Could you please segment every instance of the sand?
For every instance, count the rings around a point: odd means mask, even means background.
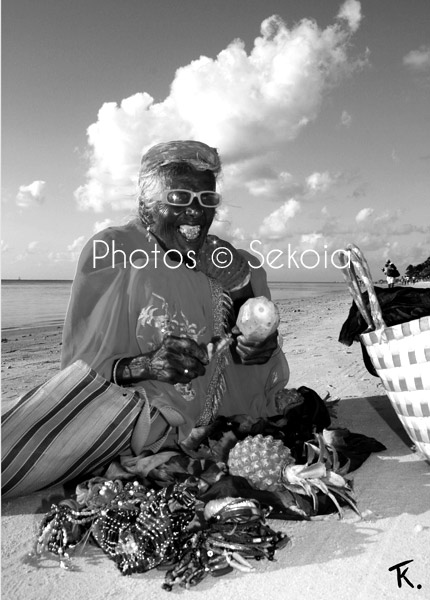
[[[280,330],[291,371],[290,387],[309,386],[323,397],[339,398],[338,415],[334,424],[376,438],[387,447],[386,451],[374,454],[353,474],[354,488],[362,519],[348,509],[342,521],[333,515],[325,520],[306,522],[269,521],[272,527],[288,534],[291,543],[276,554],[276,561],[258,563],[255,572],[248,574],[236,572],[219,579],[209,577],[190,591],[175,589],[170,595],[188,595],[206,599],[287,600],[346,600],[430,598],[430,468],[428,462],[411,450],[412,445],[395,414],[380,382],[365,371],[358,343],[348,348],[337,341],[341,326],[348,314],[350,299],[347,292],[306,299],[279,302],[282,321]],[[111,562],[98,549],[89,548],[84,555],[73,559],[77,570],[70,573],[59,568],[55,559],[45,559],[39,568],[23,563],[22,559],[30,549],[36,527],[52,493],[61,493],[60,487],[2,503],[2,599],[7,600],[53,600],[162,599],[169,594],[160,588],[165,574],[159,571],[123,578]],[[47,327],[2,330],[2,395],[4,404],[52,376],[58,370],[61,347],[61,322]],[[389,571],[393,565],[410,560],[406,577],[398,581],[396,569]]]

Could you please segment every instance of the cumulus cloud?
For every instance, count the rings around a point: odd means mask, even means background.
[[[108,218],[105,219],[101,221],[96,221],[93,227],[93,233],[95,234],[107,228],[113,224],[113,223],[112,219]]]
[[[415,71],[425,71],[430,70],[430,46],[422,45],[419,49],[411,51],[403,57],[403,64],[407,67]]]
[[[237,193],[242,193],[245,189],[250,196],[262,200],[277,201],[282,202],[287,198],[303,192],[303,184],[295,181],[293,175],[282,168],[278,169],[271,164],[270,157],[260,157],[246,159],[238,162],[225,165],[223,176],[219,182],[219,186],[222,192],[225,181],[227,182],[226,189],[227,193],[225,197],[227,202]],[[284,158],[282,162],[286,162]]]
[[[46,182],[41,180],[35,180],[29,185],[20,185],[18,193],[16,197],[16,204],[22,208],[26,208],[32,205],[37,204],[41,204],[44,200],[44,194]]]
[[[290,194],[294,187],[292,174],[282,171],[278,174],[275,174],[271,177],[263,177],[257,178],[244,182],[244,186],[252,196],[260,198],[266,198],[272,200],[277,200],[286,194]]]
[[[32,241],[30,242],[29,242],[24,250],[16,255],[15,260],[16,261],[22,261],[28,259],[28,257],[40,253],[39,247],[41,242],[37,241]]]
[[[379,214],[375,216],[374,221],[375,224],[378,225],[384,224],[385,225],[389,223],[393,223],[398,221],[402,215],[402,210],[398,209],[386,210]]]
[[[83,246],[85,242],[85,236],[81,236],[76,239],[69,245],[67,246],[67,250],[70,252],[75,252],[82,249]]]
[[[215,218],[211,226],[209,233],[231,242],[234,246],[240,246],[245,239],[245,233],[243,228],[233,226],[230,215],[230,208],[226,205],[222,205],[217,211]]]
[[[48,257],[49,261],[54,263],[71,262],[75,262],[79,257],[80,252],[86,240],[85,236],[79,236],[70,244],[66,246],[67,250],[56,251],[52,251],[48,253]]]
[[[420,225],[408,223],[396,223],[398,224],[389,225],[387,228],[387,232],[391,235],[401,236],[402,235],[407,235],[417,233],[421,233],[425,234],[430,232],[430,225]]]
[[[49,261],[55,263],[67,262],[74,261],[75,257],[69,252],[59,251],[50,251],[47,256]]]
[[[402,211],[398,209],[385,210],[377,214],[373,208],[363,208],[356,215],[355,220],[359,226],[365,225],[365,231],[367,235],[366,242],[371,238],[373,244],[377,243],[373,236],[380,236],[381,238],[404,236],[417,233],[426,234],[430,232],[430,225],[426,224],[414,224],[401,222],[402,216]]]
[[[302,246],[313,249],[318,246],[322,245],[322,243],[324,238],[322,233],[318,232],[311,232],[313,233],[306,234],[302,234],[300,238],[300,243],[301,241]]]
[[[342,126],[349,127],[351,124],[352,120],[352,116],[345,110],[343,110],[341,115],[341,119],[340,121]]]
[[[374,212],[373,208],[367,207],[369,208],[364,208],[360,210],[357,214],[355,218],[356,222],[360,224],[366,222],[371,217]]]
[[[358,29],[362,19],[361,10],[361,4],[356,0],[347,0],[341,7],[337,16],[341,19],[345,19],[353,32],[354,32]]]
[[[36,252],[39,245],[39,241],[33,241],[29,243],[27,247],[27,252],[30,254],[32,254]]]
[[[157,104],[147,92],[138,93],[118,103],[106,103],[100,108],[97,121],[87,129],[91,163],[86,183],[75,191],[79,207],[101,211],[107,205],[124,208],[134,202],[135,184],[141,153],[154,143],[170,139],[198,139],[219,148],[225,166],[237,164],[245,159],[259,157],[262,164],[268,165],[285,153],[285,148],[305,126],[316,118],[326,93],[343,78],[363,66],[363,59],[350,57],[350,41],[361,20],[360,3],[355,0],[346,0],[333,25],[321,30],[314,21],[305,19],[289,29],[280,16],[272,16],[262,22],[260,35],[248,54],[242,40],[235,40],[214,59],[202,56],[177,70],[167,98]]]
[[[306,185],[308,189],[311,193],[325,192],[331,187],[334,182],[336,178],[332,176],[329,172],[324,172],[322,173],[316,172],[309,176],[306,180]]]
[[[259,228],[258,235],[260,240],[274,240],[279,239],[286,235],[288,228],[288,224],[291,219],[293,219],[300,209],[300,204],[296,199],[292,198],[287,201],[279,208],[266,217],[264,219],[262,224]]]

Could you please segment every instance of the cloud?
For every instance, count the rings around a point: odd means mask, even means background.
[[[360,210],[357,214],[355,218],[356,222],[360,224],[361,223],[367,222],[374,212],[373,208],[367,207],[369,208],[364,208]]]
[[[10,250],[10,246],[3,240],[1,240],[1,253],[4,253],[9,251]]]
[[[25,249],[17,254],[13,262],[17,262],[21,261],[26,260],[30,257],[35,257],[33,256],[40,253],[39,247],[41,242],[37,241],[32,241],[27,244],[27,245]]]
[[[86,240],[85,236],[78,236],[71,244],[67,245],[67,251],[52,251],[47,254],[49,261],[54,263],[71,262],[76,262],[78,259],[82,248]]]
[[[365,225],[366,232],[370,235],[375,234],[385,238],[389,237],[402,236],[418,233],[425,234],[430,232],[430,225],[426,224],[422,225],[400,222],[402,215],[401,209],[387,210],[377,214],[373,208],[362,208],[357,214],[355,218],[358,225]]]
[[[36,252],[39,245],[39,242],[37,241],[33,241],[29,243],[27,247],[27,253],[32,254]]]
[[[336,179],[336,177],[334,177],[328,172],[318,173],[320,172],[316,172],[307,177],[306,181],[306,185],[308,189],[311,193],[325,192],[332,186]]]
[[[48,253],[48,260],[53,263],[70,262],[75,260],[75,257],[70,252],[58,251],[52,251]]]
[[[402,214],[400,209],[396,209],[394,210],[387,210],[378,215],[374,219],[374,223],[378,226],[382,224],[387,225],[385,224],[392,223],[398,221]]]
[[[403,57],[403,64],[407,67],[415,71],[425,71],[430,70],[430,46],[423,45],[417,50],[413,50],[411,51]]]
[[[178,69],[172,82],[169,97],[158,103],[146,92],[137,93],[117,103],[105,103],[99,111],[97,120],[87,130],[90,153],[90,165],[86,183],[76,190],[75,195],[80,208],[101,211],[107,205],[117,208],[130,208],[134,201],[137,174],[141,153],[156,142],[171,139],[198,139],[219,148],[225,166],[237,164],[246,159],[259,158],[262,165],[268,165],[285,156],[285,149],[307,124],[316,119],[326,94],[345,77],[363,67],[364,59],[350,57],[352,36],[361,22],[360,5],[356,0],[346,0],[333,25],[321,30],[314,21],[305,19],[289,29],[278,15],[263,20],[260,34],[249,54],[241,40],[235,40],[214,59],[203,56]]]
[[[352,32],[354,32],[358,29],[362,19],[361,10],[361,4],[356,0],[347,0],[341,7],[338,14],[338,18],[346,20]]]
[[[209,233],[231,242],[235,246],[240,246],[245,239],[245,233],[243,229],[239,227],[234,227],[230,219],[230,211],[229,206],[223,205],[217,210],[215,218],[211,226]]]
[[[398,236],[403,235],[407,235],[415,233],[430,233],[430,225],[419,225],[408,223],[399,223],[401,224],[390,225],[387,227],[387,231],[390,235],[394,235]]]
[[[352,116],[345,110],[343,110],[341,115],[341,119],[340,121],[342,126],[349,127],[350,127],[352,120]]]
[[[286,235],[288,228],[288,222],[297,214],[300,209],[300,203],[296,200],[292,198],[287,201],[279,208],[266,217],[264,219],[262,224],[259,229],[258,234],[260,240],[274,240],[279,239]]]
[[[318,246],[322,245],[322,242],[324,238],[323,234],[319,232],[315,232],[307,234],[302,234],[300,238],[301,245],[305,247],[313,249]]]
[[[113,223],[112,219],[108,218],[107,218],[102,221],[96,221],[93,227],[93,233],[95,234],[107,228],[113,224]]]
[[[287,172],[280,172],[278,175],[274,173],[272,177],[261,177],[244,182],[244,185],[252,196],[260,198],[265,198],[273,200],[277,200],[286,194],[291,193],[294,186],[293,183],[293,178],[291,174]]]
[[[22,208],[26,208],[34,204],[41,204],[44,200],[44,194],[46,182],[41,180],[34,180],[31,184],[26,186],[22,184],[19,188],[19,191],[16,197],[16,204]]]
[[[67,250],[70,252],[76,252],[77,250],[81,250],[84,244],[86,239],[85,236],[81,236],[76,239],[69,245],[67,246]]]
[[[268,156],[260,156],[256,158],[246,159],[242,161],[226,165],[223,170],[223,176],[218,184],[221,189],[226,181],[227,183],[226,189],[230,193],[226,196],[231,198],[238,193],[242,195],[243,190],[247,190],[248,194],[260,200],[268,200],[274,202],[278,201],[280,202],[285,201],[286,198],[303,193],[303,184],[296,182],[292,174],[285,170],[277,168],[271,164],[271,158]],[[286,162],[284,158],[282,162]]]

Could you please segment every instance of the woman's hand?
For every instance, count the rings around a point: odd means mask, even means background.
[[[236,339],[236,343],[233,347],[235,352],[238,356],[241,363],[245,365],[264,364],[269,360],[278,346],[277,338],[278,336],[277,330],[261,342],[256,342],[248,340],[241,333]],[[237,327],[233,328],[233,333],[240,333]]]
[[[205,371],[205,367],[209,362],[206,345],[198,343],[192,339],[187,337],[180,337],[168,335],[164,337],[161,347],[154,352],[150,364],[150,379],[154,379],[172,384],[179,383],[185,384],[190,382],[194,378],[204,375]]]
[[[124,385],[128,385],[147,380],[156,380],[173,384],[180,383],[185,384],[205,373],[205,367],[209,362],[206,344],[199,344],[189,337],[179,337],[167,334],[163,339],[161,346],[156,351],[134,357],[121,359],[114,369],[114,382]]]

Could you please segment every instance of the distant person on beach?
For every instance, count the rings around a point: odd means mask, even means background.
[[[157,144],[142,157],[139,178],[140,195],[137,218],[126,225],[111,227],[99,233],[86,244],[80,257],[64,328],[62,351],[62,369],[80,358],[109,381],[145,391],[151,407],[150,422],[142,410],[131,439],[131,447],[136,455],[147,450],[155,452],[172,441],[176,443],[185,440],[193,428],[209,425],[217,415],[231,416],[241,414],[257,417],[267,417],[283,413],[279,393],[289,380],[289,368],[275,332],[263,342],[252,342],[235,333],[231,347],[218,352],[219,345],[233,329],[239,307],[251,296],[270,296],[265,270],[249,266],[255,257],[208,233],[222,198],[216,190],[216,182],[222,168],[216,149],[196,141],[178,141]]]
[[[396,280],[397,277],[400,277],[400,274],[395,265],[388,259],[385,264],[382,270],[385,273],[388,286],[390,288],[394,287]]]

